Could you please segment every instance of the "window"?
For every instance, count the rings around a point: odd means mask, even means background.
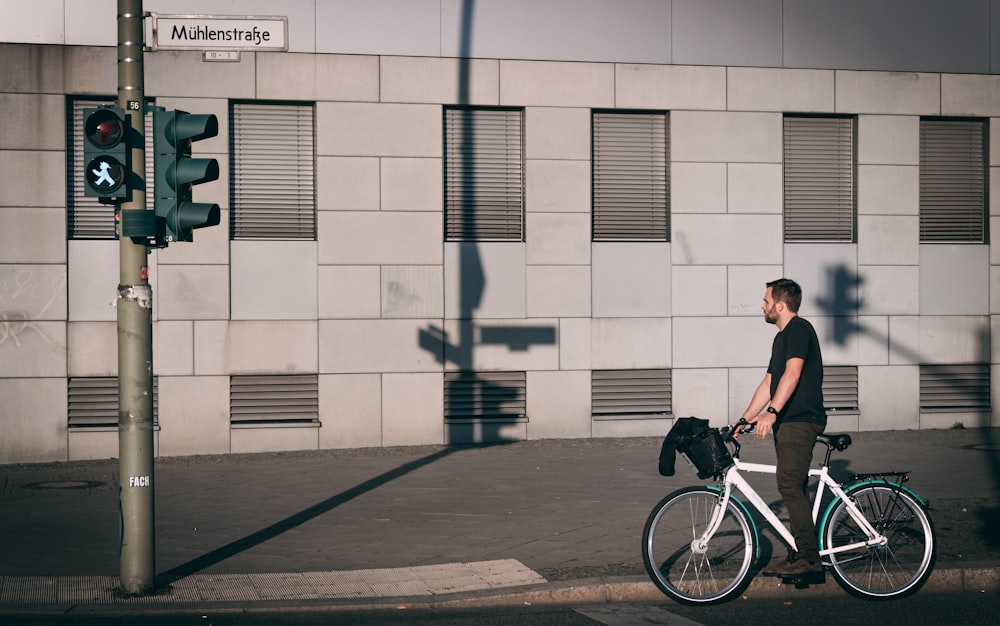
[[[73,377],[68,379],[68,427],[72,430],[117,429],[119,424],[119,382],[117,377]],[[158,428],[158,378],[153,376],[153,426]]]
[[[594,112],[592,118],[593,151],[592,160],[592,232],[594,241],[669,241],[670,234],[669,213],[669,142],[667,113],[615,112]]]
[[[233,427],[315,426],[319,424],[318,375],[313,374],[303,375],[255,375],[232,376],[230,382],[230,422]]]
[[[939,365],[920,365],[919,371],[920,383],[920,411],[925,412],[987,412],[991,411],[990,386],[990,365],[986,363],[971,364]]]
[[[100,202],[98,198],[85,196],[84,165],[83,118],[84,109],[114,104],[114,99],[72,99],[67,108],[69,118],[66,125],[68,135],[66,140],[67,150],[67,235],[69,239],[92,240],[116,240],[114,206]],[[147,202],[153,197],[151,191],[153,180],[152,115],[146,115],[144,129],[146,141],[146,180],[151,192],[147,194]]]
[[[444,416],[447,421],[465,420],[525,421],[527,417],[526,412],[526,372],[446,372],[444,380]]]
[[[650,369],[646,370],[605,370],[592,372],[592,414],[595,419],[609,419],[632,418],[642,415],[664,416],[672,414],[672,378],[670,369]]]
[[[792,116],[787,114],[784,118],[784,169],[783,174],[784,196],[784,237],[786,242],[854,242],[856,234],[855,214],[856,192],[855,126],[853,117]]]
[[[523,241],[523,123],[521,109],[481,108],[444,108],[445,237],[447,241]]]
[[[987,139],[988,128],[985,120],[924,119],[920,121],[920,242],[987,243],[988,180]]]
[[[826,410],[830,413],[837,414],[858,413],[859,408],[858,393],[858,371],[856,366],[824,366],[822,391]]]
[[[316,240],[314,114],[313,105],[232,103],[230,111],[231,172],[230,187],[231,198],[230,227],[231,239],[260,240]]]

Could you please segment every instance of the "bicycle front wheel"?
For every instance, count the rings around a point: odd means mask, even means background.
[[[721,502],[719,491],[704,487],[689,487],[670,494],[657,504],[644,526],[642,555],[647,573],[662,592],[680,603],[696,605],[706,605],[725,601],[739,594],[750,582],[750,573],[757,551],[757,540],[750,518],[735,500],[729,499],[719,527],[703,546],[699,544]]]
[[[929,577],[936,559],[935,528],[923,507],[910,493],[888,484],[870,484],[848,491],[848,495],[876,530],[883,534],[887,541],[884,545],[864,546],[830,554],[833,576],[848,593],[866,599],[900,598],[917,591]],[[822,526],[822,549],[831,549],[866,541],[867,535],[851,516],[846,503],[842,499],[835,504]]]

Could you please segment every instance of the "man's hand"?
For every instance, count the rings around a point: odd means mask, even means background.
[[[765,412],[747,421],[756,424],[756,435],[761,440],[772,433],[774,424],[777,418],[776,414]]]

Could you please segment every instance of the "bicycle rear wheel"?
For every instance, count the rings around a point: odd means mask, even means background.
[[[936,559],[935,529],[923,506],[910,493],[888,484],[869,484],[848,490],[847,494],[855,503],[868,520],[888,540],[884,546],[862,547],[829,555],[833,576],[848,593],[865,599],[883,599],[904,597],[917,591],[929,577]],[[822,550],[866,541],[867,536],[851,516],[845,502],[839,499],[835,504],[821,526]]]
[[[659,502],[651,513],[645,525],[643,535],[643,560],[648,574],[659,589],[668,596],[683,604],[704,605],[722,602],[740,594],[752,579],[749,574],[757,553],[757,538],[750,518],[734,499],[729,500],[720,526],[704,547],[694,545],[694,541],[702,536],[720,502],[720,492],[706,487],[690,487],[672,493]]]

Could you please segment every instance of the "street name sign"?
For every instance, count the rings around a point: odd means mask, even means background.
[[[249,51],[287,51],[287,16],[231,16],[209,15],[168,15],[151,13],[152,25],[151,50],[226,50]]]

